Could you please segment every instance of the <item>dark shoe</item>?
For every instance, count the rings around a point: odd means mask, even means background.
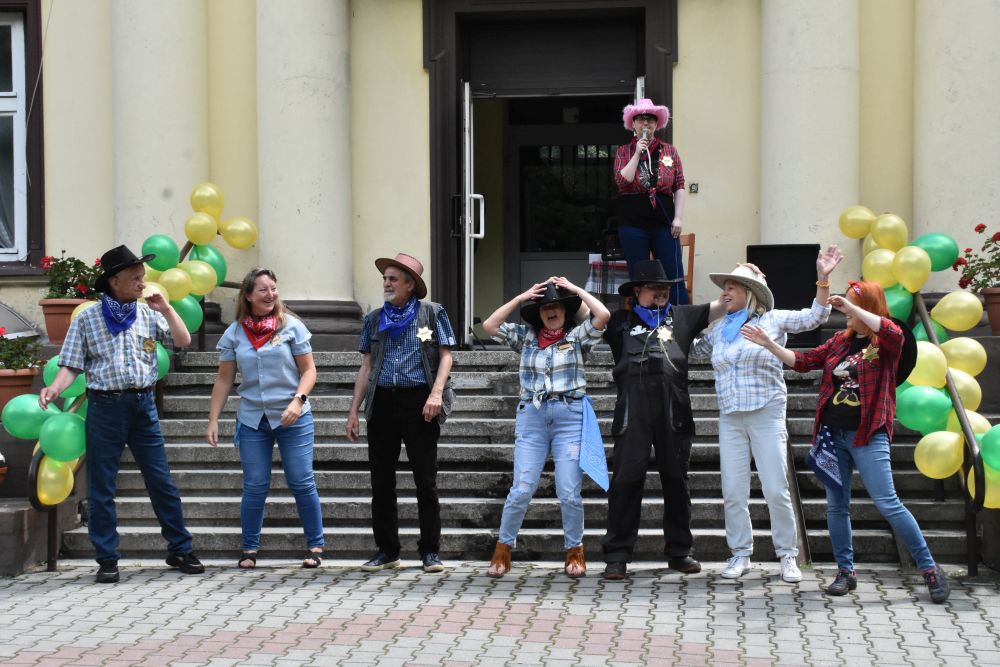
[[[856,572],[844,569],[840,569],[833,583],[826,587],[825,591],[828,595],[835,596],[843,596],[849,591],[855,590],[857,586]]]
[[[323,551],[316,551],[308,550],[303,558],[302,567],[308,569],[314,569],[319,567],[322,563]]]
[[[192,551],[186,554],[169,554],[166,560],[166,564],[173,568],[178,569],[185,574],[202,574],[205,570],[204,566],[194,554]]]
[[[99,569],[96,575],[96,583],[119,583],[120,577],[117,560],[106,560],[99,563]]]
[[[701,570],[701,564],[691,556],[685,556],[681,557],[668,558],[668,568],[687,574],[699,573]]]
[[[445,568],[437,553],[427,553],[422,555],[423,568],[424,572],[442,572]]]
[[[945,602],[948,598],[950,594],[950,587],[947,576],[940,566],[935,565],[932,571],[923,573],[924,579],[933,602],[940,604]]]
[[[607,563],[603,574],[603,578],[609,580],[622,580],[626,578],[627,568],[627,564],[623,561],[613,561]]]
[[[372,572],[399,567],[400,561],[398,556],[391,558],[383,552],[379,552],[360,567],[363,571]]]

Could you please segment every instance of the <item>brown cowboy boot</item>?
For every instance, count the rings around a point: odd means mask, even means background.
[[[565,571],[568,576],[575,578],[585,576],[586,572],[586,564],[584,552],[584,547],[580,545],[567,550],[565,558]],[[578,569],[574,572],[570,571],[571,566],[574,566]]]
[[[511,568],[511,546],[497,541],[487,574],[492,577],[498,578],[504,576]]]

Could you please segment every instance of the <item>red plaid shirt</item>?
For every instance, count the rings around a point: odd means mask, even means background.
[[[650,153],[655,153],[657,148],[661,148],[659,157],[660,161],[656,191],[672,196],[675,191],[684,189],[685,185],[681,160],[674,146],[664,142],[654,137],[649,146]],[[629,143],[620,145],[616,154],[614,166],[614,175],[619,194],[638,194],[647,192],[638,178],[639,172],[638,167],[633,181],[626,181],[621,174],[622,169],[626,166],[635,151],[637,139],[633,138]],[[672,165],[662,164],[665,156],[669,156]]]
[[[856,370],[861,401],[859,426],[852,446],[864,446],[869,443],[873,434],[880,428],[885,427],[891,442],[895,412],[896,372],[904,340],[902,330],[888,318],[882,317],[879,333],[873,335],[873,343],[878,349],[877,359],[862,361]],[[842,330],[817,348],[804,352],[795,352],[794,371],[803,372],[823,367],[813,434],[814,441],[822,419],[822,415],[834,391],[832,371],[849,352],[850,340]]]

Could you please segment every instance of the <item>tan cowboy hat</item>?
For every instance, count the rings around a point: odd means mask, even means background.
[[[383,274],[388,267],[396,267],[406,272],[411,275],[415,283],[414,296],[419,300],[425,298],[427,294],[426,286],[422,278],[424,268],[421,262],[410,255],[403,253],[399,253],[393,258],[379,258],[375,260],[375,266]]]
[[[755,265],[747,263],[740,263],[732,273],[710,273],[709,277],[719,288],[723,288],[727,279],[742,284],[752,292],[761,306],[767,311],[774,309],[774,297],[767,284],[763,273]]]

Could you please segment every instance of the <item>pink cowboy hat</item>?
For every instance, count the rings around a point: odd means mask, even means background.
[[[670,111],[666,106],[656,105],[649,98],[643,98],[638,101],[638,103],[625,106],[623,110],[623,123],[626,130],[633,130],[633,120],[636,115],[648,114],[657,116],[657,130],[661,129],[667,125],[670,117]]]

